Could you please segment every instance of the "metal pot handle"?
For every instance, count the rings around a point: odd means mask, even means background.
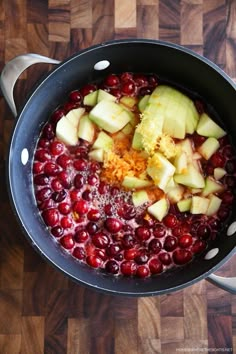
[[[14,58],[7,63],[3,69],[1,74],[0,81],[0,86],[2,93],[6,100],[14,116],[17,116],[17,112],[14,100],[13,94],[13,90],[16,82],[22,72],[30,66],[37,63],[59,64],[60,61],[43,56],[35,54],[30,53],[26,54],[20,55]]]
[[[236,277],[228,277],[230,278],[220,276],[213,274],[211,274],[207,279],[213,284],[233,294],[236,294]]]

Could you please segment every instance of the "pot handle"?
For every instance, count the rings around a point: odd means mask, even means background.
[[[0,86],[2,93],[6,100],[14,116],[16,117],[17,113],[13,95],[13,90],[16,82],[22,72],[30,66],[37,63],[59,64],[60,61],[43,56],[31,53],[27,54],[20,55],[14,58],[7,63],[3,69],[1,74],[0,81]]]
[[[212,275],[208,276],[207,280],[213,284],[231,293],[232,294],[236,294],[236,277],[228,277],[230,278],[219,276],[214,274],[210,274]]]

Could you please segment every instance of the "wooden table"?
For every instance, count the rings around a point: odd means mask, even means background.
[[[169,295],[136,299],[108,296],[76,285],[43,261],[29,245],[16,222],[10,207],[6,190],[4,160],[13,123],[13,118],[2,97],[0,103],[1,116],[0,121],[0,298],[0,354],[39,354],[43,353],[92,354],[143,354],[206,353],[210,347],[220,353],[236,351],[236,297],[217,288],[206,281],[202,281],[182,291]],[[0,0],[0,68],[11,58],[25,52],[34,52],[61,60],[81,49],[106,40],[131,37],[154,38],[181,44],[207,57],[216,63],[232,77],[236,79],[236,0],[56,0]],[[16,100],[18,104],[22,103],[30,87],[48,68],[42,65],[21,75],[15,91]],[[235,275],[236,261],[232,259],[218,273],[227,276]]]

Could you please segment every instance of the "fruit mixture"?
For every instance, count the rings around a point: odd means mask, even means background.
[[[233,149],[225,132],[208,113],[204,103],[183,93],[170,85],[160,82],[156,76],[130,73],[110,74],[99,84],[89,84],[70,93],[67,101],[52,114],[40,135],[34,156],[33,173],[36,201],[42,217],[52,237],[74,258],[104,272],[116,275],[135,276],[143,278],[160,273],[173,267],[185,265],[206,249],[210,241],[214,239],[227,222],[234,198],[236,160]]]

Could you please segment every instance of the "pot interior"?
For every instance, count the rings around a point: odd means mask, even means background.
[[[235,245],[235,236],[227,237],[225,230],[211,243],[210,248],[219,248],[218,254],[210,260],[203,259],[208,250],[188,265],[149,279],[139,279],[109,276],[88,267],[73,259],[57,245],[47,231],[38,211],[33,193],[32,176],[31,170],[34,151],[40,130],[49,117],[52,111],[65,100],[69,92],[89,82],[103,79],[109,72],[120,73],[126,71],[149,73],[155,73],[161,78],[171,82],[179,87],[202,97],[216,117],[230,134],[232,141],[236,139],[235,108],[235,86],[223,72],[213,64],[193,53],[180,47],[166,43],[144,40],[131,40],[127,41],[117,41],[90,48],[73,56],[56,68],[41,82],[30,96],[18,118],[12,138],[9,155],[9,187],[14,209],[23,229],[33,246],[54,265],[75,280],[99,290],[128,295],[144,295],[159,294],[179,289],[205,277],[213,270],[217,269],[229,256]],[[103,70],[95,70],[94,65],[102,61],[98,66],[104,64],[104,59],[109,66]],[[236,219],[236,211],[234,204],[230,224]]]

